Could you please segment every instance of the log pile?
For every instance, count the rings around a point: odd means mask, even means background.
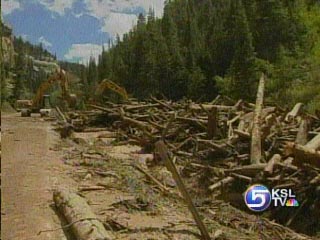
[[[300,215],[305,214],[309,216],[307,227],[319,225],[320,213],[317,207],[320,203],[320,120],[318,116],[305,112],[301,103],[296,104],[291,111],[278,106],[266,105],[264,101],[264,75],[260,80],[256,104],[251,103],[241,100],[237,101],[221,96],[208,103],[197,103],[187,100],[176,102],[152,97],[144,102],[131,101],[123,104],[118,104],[107,102],[102,106],[88,105],[92,111],[68,113],[67,119],[79,124],[75,129],[79,131],[90,131],[90,129],[108,129],[117,133],[118,142],[136,144],[143,147],[146,152],[154,152],[154,144],[162,139],[173,156],[177,157],[178,163],[183,165],[186,173],[201,171],[206,172],[206,182],[200,186],[206,188],[211,194],[215,194],[221,190],[229,192],[236,191],[243,193],[250,184],[261,183],[271,188],[292,188],[300,203],[299,212],[287,211],[283,218],[278,220],[288,226],[294,225]],[[278,213],[286,210],[282,208],[276,208],[271,211],[272,217],[277,219]],[[156,152],[152,163],[159,163],[159,157]]]

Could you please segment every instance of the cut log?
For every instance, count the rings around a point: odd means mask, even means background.
[[[316,136],[305,145],[306,148],[311,149],[318,150],[320,147],[320,133]]]
[[[209,186],[209,190],[213,191],[218,188],[225,186],[225,185],[230,183],[234,181],[235,180],[234,177],[229,176],[225,178],[212,185]]]
[[[293,164],[300,166],[304,163],[310,164],[317,167],[320,167],[320,151],[314,150],[316,149],[311,149],[301,145],[292,143],[291,142],[286,144],[286,151],[294,154],[294,159]]]
[[[226,110],[224,111],[232,110],[236,110],[234,106],[217,105],[207,104],[202,104],[202,107],[198,104],[191,103],[193,104],[189,104],[191,105],[189,106],[191,110],[202,110],[202,108],[203,108],[208,111],[209,111],[214,107],[220,110]]]
[[[308,120],[304,119],[303,119],[300,124],[299,129],[297,133],[296,139],[295,142],[296,144],[305,145],[307,143],[308,139]],[[319,142],[320,144],[320,141]]]
[[[301,103],[297,103],[290,112],[286,115],[285,120],[285,121],[289,122],[287,121],[292,121],[293,119],[299,115],[302,110],[303,104]]]
[[[264,169],[264,172],[270,175],[273,173],[274,168],[275,164],[281,161],[281,155],[277,154],[275,154],[269,161]]]
[[[54,191],[53,195],[53,199],[57,208],[64,216],[69,224],[72,224],[71,227],[73,233],[78,240],[109,240],[114,239],[110,232],[105,229],[101,221],[100,222],[90,208],[86,201],[80,196],[65,189],[59,189]]]
[[[239,135],[241,137],[246,139],[250,139],[251,137],[252,136],[248,133],[237,129],[235,129],[233,130],[235,134]]]
[[[315,151],[317,150],[307,148],[304,146],[299,145],[295,145],[294,152],[295,158],[295,162],[297,161],[299,162],[308,163],[317,167],[320,167],[320,151]]]
[[[262,158],[261,134],[261,116],[263,104],[264,95],[265,79],[264,74],[262,74],[261,78],[260,78],[258,90],[257,94],[256,103],[253,122],[252,132],[251,137],[252,135],[251,142],[251,154],[250,156],[251,164],[258,164],[261,162]]]

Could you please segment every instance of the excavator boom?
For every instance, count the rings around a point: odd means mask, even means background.
[[[107,79],[104,79],[98,86],[95,93],[96,96],[99,96],[107,89],[113,90],[112,91],[117,93],[121,96],[126,100],[128,99],[128,95],[126,91],[123,87],[121,87],[112,81]]]

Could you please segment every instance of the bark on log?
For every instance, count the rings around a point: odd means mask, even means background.
[[[261,162],[262,158],[261,136],[261,128],[260,130],[261,124],[261,115],[262,111],[264,94],[265,80],[264,74],[263,73],[260,79],[259,84],[256,101],[252,131],[251,148],[251,153],[250,157],[251,161],[251,164],[258,164]]]
[[[53,199],[56,206],[59,210],[64,216],[69,224],[72,224],[71,228],[77,240],[109,240],[113,239],[112,235],[106,230],[101,222],[97,218],[90,208],[86,201],[80,196],[65,189],[59,189],[54,191],[53,195]]]

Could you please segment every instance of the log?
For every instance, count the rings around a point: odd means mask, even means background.
[[[217,132],[218,121],[217,118],[217,108],[215,107],[213,107],[209,113],[208,116],[207,129],[208,139],[211,139],[216,136]]]
[[[235,134],[240,135],[238,136],[242,137],[246,139],[250,139],[251,137],[250,133],[245,132],[237,129],[235,129],[233,130]]]
[[[296,144],[305,145],[307,143],[308,139],[308,121],[306,119],[302,119],[302,120],[299,127],[296,138],[295,142]],[[319,142],[320,144],[320,141]]]
[[[166,108],[172,111],[174,111],[174,108],[169,105],[163,101],[159,100],[154,97],[151,96],[150,98],[154,101]]]
[[[193,104],[189,104],[191,105],[189,106],[191,110],[203,110],[201,109],[203,108],[208,111],[209,111],[214,107],[220,110],[224,110],[227,111],[231,110],[235,110],[237,109],[233,106],[218,105],[208,104],[202,104],[202,107],[199,104],[197,104],[191,103]]]
[[[137,164],[132,164],[132,166],[136,168],[139,171],[147,176],[153,183],[157,185],[160,190],[164,193],[169,193],[170,191],[167,187],[154,177],[148,172],[140,166]]]
[[[262,164],[255,164],[247,165],[239,167],[238,167],[231,169],[226,169],[225,172],[228,173],[236,173],[241,174],[247,176],[253,177],[258,173],[262,171],[268,165],[264,163],[260,163]]]
[[[104,189],[107,189],[103,186],[97,186],[93,185],[95,186],[81,186],[77,189],[81,192],[88,191],[106,190]]]
[[[272,158],[269,161],[264,169],[264,172],[270,175],[273,173],[274,168],[275,164],[281,161],[281,155],[277,154],[274,154]]]
[[[316,150],[320,148],[320,133],[317,135],[306,144],[305,147],[309,149],[313,149]]]
[[[297,103],[290,112],[286,115],[285,120],[287,122],[292,120],[299,115],[302,110],[303,104],[304,103]]]
[[[221,180],[216,183],[209,186],[209,190],[212,191],[213,191],[218,188],[225,186],[225,185],[230,183],[234,181],[235,180],[234,177],[230,176],[227,177]]]
[[[57,105],[56,110],[58,113],[58,114],[62,119],[65,124],[67,122],[67,118],[66,117],[62,112],[58,106]]]
[[[299,166],[300,165],[303,163],[311,164],[312,165],[318,167],[320,167],[320,151],[318,151],[314,149],[306,148],[308,147],[297,144],[292,144],[292,143],[287,146],[293,148],[293,153],[295,157],[294,161],[293,163]]]
[[[170,158],[168,154],[168,150],[166,146],[163,141],[158,141],[155,146],[156,146],[156,149],[160,156],[163,161],[164,161],[167,168],[172,174],[173,177],[187,205],[190,212],[191,212],[198,227],[204,240],[210,240],[211,238],[206,227],[203,222],[196,208],[195,207],[189,194],[174,164]]]
[[[99,106],[91,104],[88,104],[89,107],[100,110],[105,112],[114,114],[120,117],[120,114],[119,114],[108,108],[106,108]]]
[[[262,157],[261,135],[261,116],[263,104],[264,95],[265,79],[264,75],[263,73],[260,79],[259,84],[256,101],[253,123],[251,138],[251,152],[250,156],[251,164],[257,164],[261,163]]]
[[[109,240],[114,239],[110,232],[105,229],[101,221],[97,219],[96,215],[92,211],[87,203],[83,198],[76,194],[65,189],[56,189],[53,194],[53,199],[57,208],[64,216],[69,224],[72,224],[71,229],[77,240]]]

